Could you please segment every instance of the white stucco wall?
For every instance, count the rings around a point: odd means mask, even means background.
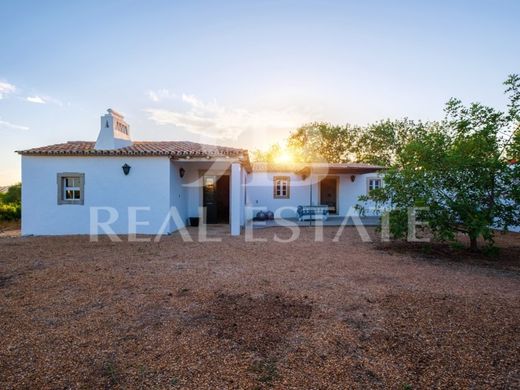
[[[137,226],[137,233],[156,234],[168,213],[172,200],[170,194],[171,163],[168,157],[61,157],[39,156],[22,156],[22,235],[45,235],[90,234],[90,207],[114,207],[119,214],[118,220],[111,226],[117,234],[128,234],[128,207],[149,207],[150,211],[138,211],[137,221],[150,221],[150,226]],[[57,174],[62,172],[85,173],[84,205],[57,205]],[[132,167],[129,175],[125,176],[121,167],[126,163]],[[109,215],[105,212],[100,212],[100,221],[104,221]]]
[[[260,209],[274,211],[283,207],[296,207],[299,205],[308,205],[310,197],[310,187],[309,189],[310,178],[303,180],[301,176],[290,172],[253,172],[247,176],[247,196],[246,203],[252,210],[253,215],[247,215],[247,219],[252,218]],[[286,176],[290,177],[290,199],[275,199],[273,196],[273,180],[274,176]],[[288,209],[281,211],[281,216],[287,218],[297,217],[295,212]],[[317,190],[316,184],[314,183],[312,191],[313,204],[316,204]]]
[[[189,217],[188,209],[189,195],[188,188],[185,186],[188,169],[187,164],[180,162],[172,162],[170,164],[170,206],[176,209],[182,221],[183,222],[178,224],[172,219],[170,223],[170,230],[173,231],[188,225],[187,220]],[[182,167],[186,171],[185,175],[182,179],[179,172]]]
[[[353,183],[351,180],[351,174],[347,174],[337,175],[340,177],[339,196],[339,215],[346,215],[349,213],[358,214],[350,208],[362,203],[357,199],[362,195],[367,195],[367,191],[368,185],[367,180],[370,178],[382,178],[382,176],[375,173],[371,173],[369,174],[355,175],[355,179]],[[367,215],[370,215],[374,213],[368,212],[369,204],[364,204],[367,208]]]
[[[309,185],[312,180],[312,204],[316,205],[320,204],[320,194],[318,181],[326,175],[314,174],[302,181],[302,176],[289,172],[253,172],[247,176],[247,198],[246,202],[249,207],[258,208],[274,211],[281,207],[296,207],[300,205],[310,205],[310,190]],[[349,209],[359,203],[358,197],[367,193],[367,178],[379,177],[377,173],[356,175],[353,183],[351,179],[352,174],[328,175],[335,176],[339,178],[338,201],[339,211],[338,215],[345,216],[349,211]],[[273,196],[273,180],[274,176],[290,176],[290,199],[275,199]],[[280,214],[286,218],[293,218],[298,217],[296,213],[290,210],[285,210]],[[255,209],[254,214],[259,211]],[[248,218],[253,217],[249,214]]]
[[[139,207],[150,208],[138,212],[137,220],[150,223],[137,226],[137,234],[157,234],[168,215],[170,209],[173,205],[179,214],[180,224],[170,220],[165,234],[184,226],[189,217],[198,216],[198,207],[202,205],[201,172],[206,171],[210,174],[229,174],[231,162],[173,161],[166,157],[98,157],[22,156],[22,235],[90,234],[90,207],[113,207],[120,217],[111,226],[116,234],[125,234],[129,232],[128,207]],[[314,175],[303,180],[300,175],[284,172],[256,172],[247,174],[241,166],[237,176],[240,189],[235,197],[237,205],[230,204],[230,212],[239,216],[239,224],[243,225],[246,220],[253,216],[245,210],[244,205],[274,211],[281,207],[295,207],[310,204],[309,185],[312,181],[312,204],[320,204],[318,180],[324,175]],[[339,192],[338,197],[339,215],[346,215],[351,207],[357,204],[359,196],[366,194],[368,177],[377,177],[376,173],[357,176],[353,183],[350,174],[336,175],[339,179]],[[57,174],[66,172],[85,174],[84,205],[59,205],[57,197]],[[290,199],[274,199],[273,194],[273,176],[290,176]],[[121,167],[126,163],[131,166],[130,174],[125,176]],[[282,217],[297,217],[294,211],[284,210]],[[99,214],[100,221],[106,221],[108,213],[102,210]],[[179,174],[179,168],[184,168],[186,174],[181,179]]]

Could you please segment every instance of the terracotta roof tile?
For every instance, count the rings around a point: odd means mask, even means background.
[[[36,155],[99,156],[165,156],[182,158],[189,157],[243,157],[247,158],[247,150],[220,146],[202,144],[186,141],[136,141],[130,146],[118,149],[108,150],[99,150],[95,149],[95,142],[79,141],[72,141],[70,142],[40,147],[16,152],[22,155]]]

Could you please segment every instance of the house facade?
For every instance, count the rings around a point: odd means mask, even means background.
[[[110,109],[101,118],[99,135],[96,142],[76,141],[19,151],[22,158],[22,235],[50,235],[93,234],[93,227],[103,226],[101,233],[110,232],[117,234],[168,234],[187,225],[190,218],[201,218],[203,223],[220,223],[229,224],[231,235],[239,235],[243,226],[261,210],[273,212],[277,218],[298,218],[298,206],[326,206],[328,213],[339,217],[351,214],[359,196],[382,185],[379,166],[360,164],[279,164],[251,163],[247,150],[242,149],[178,141],[153,142],[135,141],[131,139],[130,127],[119,113]]]

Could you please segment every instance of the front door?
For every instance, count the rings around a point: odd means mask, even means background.
[[[203,206],[206,207],[206,223],[210,224],[221,223],[229,223],[229,176],[225,175],[224,176],[204,175],[203,180]]]
[[[329,209],[329,214],[337,214],[338,210],[337,209],[337,178],[333,177],[327,177],[320,182],[320,205],[327,205]]]

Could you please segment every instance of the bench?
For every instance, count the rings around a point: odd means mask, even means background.
[[[329,207],[326,205],[313,205],[301,206],[301,205],[297,207],[297,212],[299,221],[310,220],[327,220],[329,212]]]

